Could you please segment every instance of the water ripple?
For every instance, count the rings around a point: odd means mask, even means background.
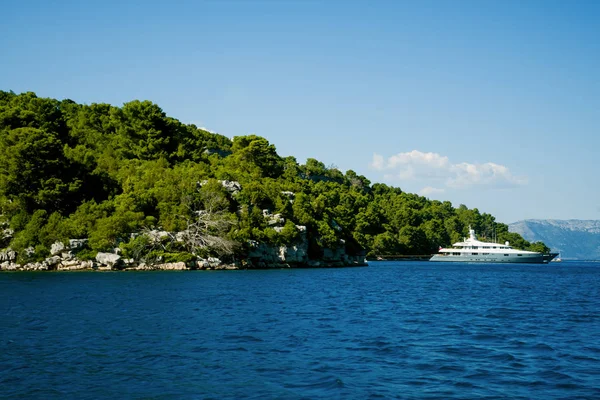
[[[505,399],[583,399],[600,398],[600,268],[593,264],[563,262],[561,266],[449,265],[414,262],[376,262],[368,268],[187,273],[145,272],[126,274],[69,273],[51,274],[38,273],[0,274],[0,398],[79,399],[115,398],[162,399],[260,399],[269,398],[302,399],[334,398],[353,399]]]

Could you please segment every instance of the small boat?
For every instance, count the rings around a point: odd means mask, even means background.
[[[452,248],[440,248],[438,254],[433,255],[429,261],[457,262],[500,263],[546,263],[555,258],[559,253],[542,254],[544,253],[513,249],[507,241],[503,244],[484,242],[477,240],[474,230],[469,225],[469,237],[462,242],[454,243]]]

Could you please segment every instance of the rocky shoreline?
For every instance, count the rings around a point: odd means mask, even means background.
[[[324,268],[368,266],[364,256],[348,256],[343,249],[335,250],[325,249],[323,257],[317,260],[309,259],[304,245],[288,246],[272,246],[263,244],[253,243],[252,249],[246,258],[230,263],[224,262],[218,258],[213,257],[187,262],[162,262],[148,263],[132,259],[123,258],[116,248],[114,253],[98,252],[93,260],[82,260],[77,257],[77,250],[86,244],[86,239],[72,239],[66,244],[58,242],[52,245],[51,256],[42,261],[22,264],[16,263],[17,253],[9,248],[0,252],[0,271],[140,271],[163,270],[177,271],[182,270],[225,270],[258,269],[309,268]]]
[[[55,264],[45,260],[41,262],[22,264],[18,264],[6,261],[0,264],[0,271],[4,272],[17,271],[145,271],[168,270],[172,271],[195,270],[203,270],[207,271],[214,270],[270,269],[301,268],[328,268],[351,267],[367,266],[367,262],[356,260],[349,263],[315,261],[305,264],[273,263],[261,263],[257,265],[245,262],[237,262],[233,264],[223,263],[220,259],[208,260],[201,260],[191,263],[182,262],[149,264],[143,263],[137,263],[125,264],[121,267],[117,267],[91,260],[83,261],[76,259],[70,260],[63,260]]]

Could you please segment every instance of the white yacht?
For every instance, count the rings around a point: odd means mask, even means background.
[[[506,242],[502,244],[488,242],[484,242],[477,240],[473,229],[469,226],[469,237],[462,242],[455,243],[452,248],[441,248],[438,254],[433,255],[430,261],[461,262],[473,262],[516,263],[546,263],[556,256],[555,252],[547,255],[537,252],[514,249]]]

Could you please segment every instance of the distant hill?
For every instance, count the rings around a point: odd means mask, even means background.
[[[600,220],[524,220],[509,224],[509,231],[518,233],[525,239],[532,242],[538,241],[542,241],[554,251],[560,252],[561,258],[566,259],[600,259]]]

